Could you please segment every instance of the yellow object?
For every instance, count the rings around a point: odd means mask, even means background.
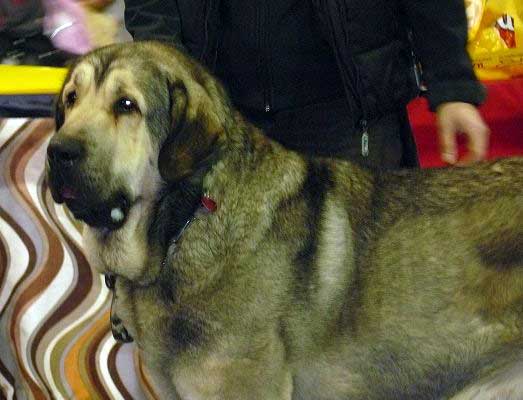
[[[57,94],[60,90],[63,82],[67,73],[67,68],[44,67],[36,66],[0,65],[0,95]]]
[[[523,76],[523,0],[465,0],[469,26],[469,39],[468,50],[474,65],[475,72],[480,79],[487,80],[509,79],[513,77]]]
[[[466,11],[467,15],[468,23],[468,30],[469,42],[475,38],[480,26],[484,11],[486,2],[488,0],[465,0]]]

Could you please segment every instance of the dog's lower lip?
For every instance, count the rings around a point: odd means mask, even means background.
[[[77,198],[76,193],[71,187],[64,186],[61,192],[61,197],[62,195],[63,199],[69,200],[73,200]]]
[[[73,197],[65,198],[66,205],[75,217],[77,219],[82,221],[89,226],[99,231],[103,236],[107,236],[114,231],[119,230],[125,223],[130,210],[138,199],[132,201],[126,196],[122,195],[104,203],[92,203],[89,197],[75,196],[73,191]],[[61,195],[64,192],[60,191]]]

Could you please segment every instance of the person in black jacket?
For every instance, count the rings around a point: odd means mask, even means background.
[[[485,158],[488,140],[488,129],[476,108],[484,99],[484,89],[476,79],[466,50],[467,26],[463,0],[368,0],[361,2],[354,0],[151,0],[144,2],[137,0],[125,0],[125,20],[127,29],[136,40],[155,39],[174,43],[202,62],[223,81],[236,107],[251,121],[264,129],[269,136],[290,148],[307,154],[348,158],[367,166],[385,168],[416,166],[418,161],[405,106],[418,92],[413,53],[419,57],[428,89],[427,95],[432,110],[437,113],[442,156],[448,163],[457,163],[456,135],[461,132],[468,136],[469,150],[465,162]]]

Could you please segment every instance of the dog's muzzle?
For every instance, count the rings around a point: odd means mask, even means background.
[[[85,165],[87,154],[84,144],[76,139],[69,138],[63,140],[53,139],[50,143],[47,150],[48,164],[48,181],[54,201],[58,203],[65,203],[76,219],[80,220],[92,227],[111,231],[120,228],[125,223],[131,204],[130,197],[122,190],[109,194],[105,193],[106,187],[95,188],[91,186],[94,180],[86,174],[92,173]]]
[[[50,142],[47,150],[47,154],[50,165],[54,168],[68,169],[72,169],[85,158],[86,153],[85,146],[80,141],[73,139],[59,141],[57,140]]]

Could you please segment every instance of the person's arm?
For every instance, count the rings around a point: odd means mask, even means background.
[[[485,100],[485,89],[475,76],[469,56],[466,49],[467,41],[467,23],[464,0],[399,0],[408,19],[409,24],[413,31],[414,44],[423,68],[424,78],[428,88],[427,96],[431,110],[437,113],[439,135],[442,159],[451,164],[458,162],[456,136],[460,132],[467,135],[469,152],[463,162],[482,160],[487,154],[489,130],[476,107]]]
[[[135,40],[158,40],[167,41],[183,47],[181,33],[181,23],[176,0],[125,0],[125,24],[128,31]]]

